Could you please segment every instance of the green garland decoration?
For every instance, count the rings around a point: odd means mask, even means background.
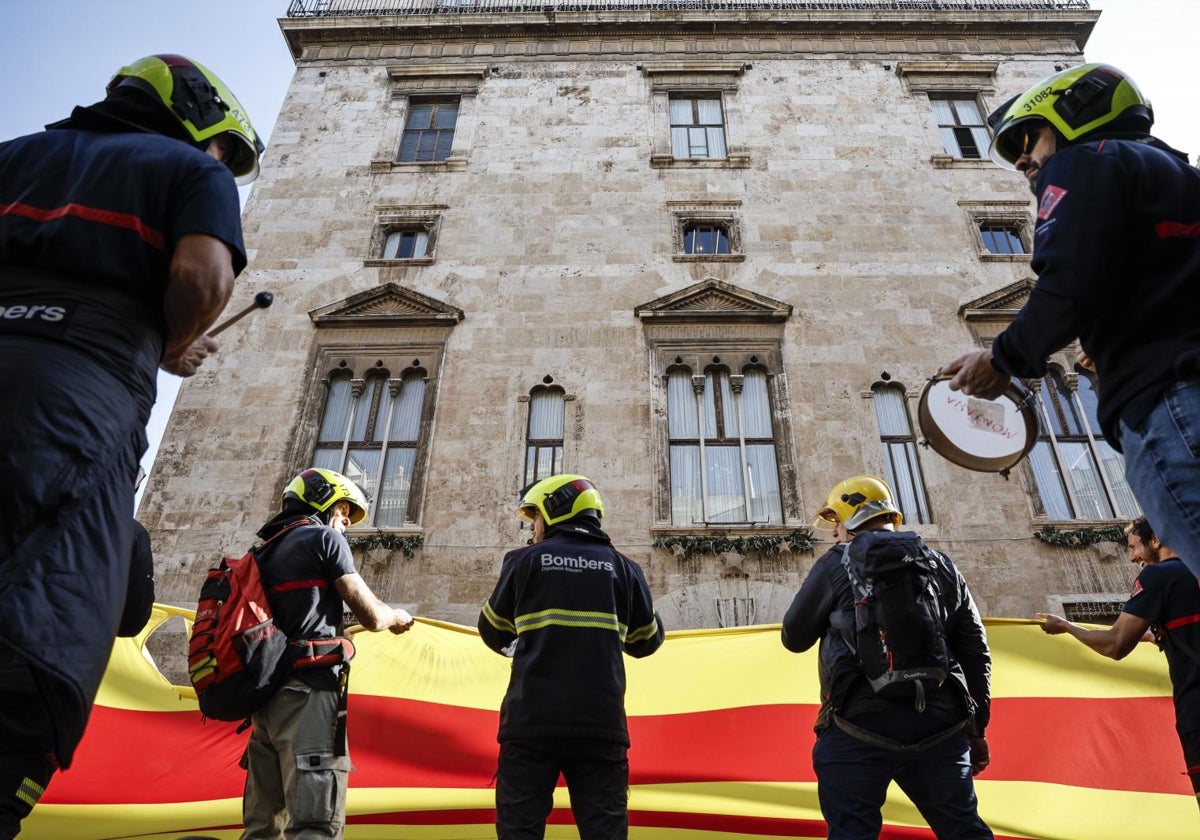
[[[698,535],[690,534],[659,537],[652,542],[653,547],[673,551],[678,547],[684,559],[703,554],[716,555],[732,552],[744,555],[768,555],[781,553],[785,545],[789,551],[810,554],[814,553],[815,541],[810,531],[806,529],[797,529],[785,535],[730,536],[726,534]]]
[[[1126,539],[1123,528],[1115,525],[1098,528],[1085,527],[1066,530],[1061,530],[1057,527],[1048,525],[1034,532],[1034,537],[1052,546],[1077,548],[1091,546],[1101,542],[1108,542],[1125,545]]]
[[[407,559],[413,559],[415,552],[423,546],[423,536],[419,534],[409,534],[403,535],[379,530],[372,534],[349,537],[349,543],[352,549],[359,549],[367,551],[377,548],[383,548],[393,551],[398,550],[402,551]]]

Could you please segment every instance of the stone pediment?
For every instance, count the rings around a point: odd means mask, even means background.
[[[959,309],[959,313],[966,321],[997,320],[1011,320],[1028,301],[1035,280],[1028,277],[979,298],[964,303]]]
[[[465,317],[462,310],[393,283],[387,283],[310,311],[309,316],[317,326],[385,327],[408,326],[453,326]]]
[[[713,278],[709,279],[636,307],[635,315],[644,321],[688,323],[727,323],[734,322],[781,323],[791,316],[793,309],[791,305]]]

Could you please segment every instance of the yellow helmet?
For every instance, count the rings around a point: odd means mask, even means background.
[[[320,513],[327,511],[337,502],[344,500],[348,502],[351,508],[349,516],[351,525],[357,525],[366,518],[369,503],[360,488],[352,481],[340,473],[332,470],[320,468],[312,468],[302,472],[292,479],[283,492],[283,504],[294,499]]]
[[[836,485],[828,494],[824,507],[818,513],[813,527],[830,531],[839,521],[850,531],[854,531],[870,520],[883,516],[889,516],[896,527],[903,523],[903,516],[893,501],[891,489],[884,480],[869,475],[861,475],[846,479]]]
[[[586,476],[560,473],[532,483],[522,490],[515,515],[532,522],[534,511],[540,512],[547,526],[563,522],[590,511],[599,518],[603,516],[604,506],[599,493],[594,484]]]
[[[1035,120],[1048,122],[1068,144],[1102,128],[1148,131],[1153,123],[1153,108],[1134,82],[1121,70],[1106,64],[1083,64],[1057,73],[1039,82],[1023,93],[1005,102],[987,118],[993,134],[989,155],[994,162],[1007,169],[1014,169],[1016,160],[1021,156],[1021,139],[1025,129],[1020,126]]]
[[[179,55],[162,54],[145,57],[118,71],[110,81],[106,89],[108,94],[121,87],[131,87],[157,100],[181,125],[194,142],[201,144],[220,134],[229,134],[233,140],[233,150],[225,164],[230,169],[239,185],[249,184],[258,176],[259,156],[265,149],[244,109],[226,85],[213,73],[197,62]]]

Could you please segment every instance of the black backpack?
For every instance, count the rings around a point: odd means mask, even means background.
[[[847,643],[856,654],[869,684],[878,695],[897,700],[911,700],[918,711],[924,711],[926,693],[941,686],[951,673],[952,661],[947,642],[937,581],[938,555],[917,540],[910,538],[895,540],[891,531],[882,539],[868,533],[843,546],[842,563],[847,573],[854,599],[853,633],[842,633]]]

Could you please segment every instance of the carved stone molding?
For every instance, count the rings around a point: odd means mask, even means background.
[[[465,318],[462,310],[393,283],[388,283],[308,312],[316,326],[360,327],[403,326],[452,326]]]

